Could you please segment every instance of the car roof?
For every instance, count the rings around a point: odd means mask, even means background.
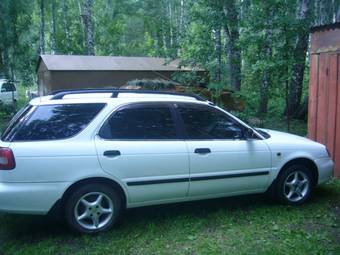
[[[173,102],[184,102],[201,103],[203,104],[212,103],[195,94],[185,93],[180,93],[172,91],[153,91],[147,90],[107,89],[86,89],[84,90],[77,90],[59,91],[47,96],[35,98],[29,103],[32,105],[41,105],[62,104],[85,103],[95,103],[118,104],[128,103],[135,102],[162,102],[166,101]]]

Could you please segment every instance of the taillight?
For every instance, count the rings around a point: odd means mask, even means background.
[[[0,170],[10,170],[14,169],[16,165],[14,155],[11,149],[7,148],[4,148],[0,147]]]

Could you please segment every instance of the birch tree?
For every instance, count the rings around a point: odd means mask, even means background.
[[[238,44],[240,35],[239,28],[239,15],[237,5],[237,0],[231,0],[229,1],[225,1],[223,6],[224,14],[224,20],[223,24],[226,41],[225,44],[225,48],[227,56],[229,66],[230,78],[230,83],[232,88],[236,91],[241,91],[241,51]]]
[[[40,38],[39,49],[40,55],[45,54],[45,0],[40,0]]]
[[[84,0],[83,5],[82,19],[83,21],[85,38],[86,52],[87,55],[95,55],[95,51],[94,34],[93,18],[92,13],[93,1],[95,0]]]

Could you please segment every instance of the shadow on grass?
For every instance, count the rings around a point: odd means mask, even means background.
[[[153,206],[131,209],[127,210],[124,214],[123,218],[115,229],[116,233],[130,231],[135,228],[143,227],[147,224],[167,224],[178,218],[187,218],[195,221],[206,218],[218,211],[227,211],[236,215],[240,212],[257,210],[257,209],[274,207],[281,206],[269,199],[263,194],[258,195],[250,195],[226,198],[214,199],[192,202]],[[46,239],[54,239],[59,243],[68,243],[77,236],[71,232],[64,221],[47,216],[30,216],[2,214],[0,217],[0,242],[15,242],[16,245],[20,244],[40,242]],[[323,186],[317,188],[312,199],[306,204],[300,207],[302,208],[322,204],[328,207],[330,202],[335,202],[339,200],[339,190],[328,186]]]

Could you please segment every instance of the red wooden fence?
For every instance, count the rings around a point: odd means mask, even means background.
[[[309,106],[308,117],[308,137],[327,146],[335,163],[335,176],[340,177],[340,79],[340,24],[333,24],[335,25],[322,27],[313,31],[311,43],[310,66]]]

